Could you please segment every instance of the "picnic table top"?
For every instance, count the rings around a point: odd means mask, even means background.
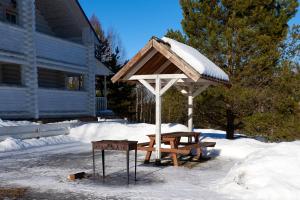
[[[166,138],[182,137],[186,137],[198,135],[201,133],[198,132],[171,132],[167,133],[163,133],[162,132],[161,137]],[[157,135],[153,134],[151,134],[146,136],[150,137],[154,137]]]

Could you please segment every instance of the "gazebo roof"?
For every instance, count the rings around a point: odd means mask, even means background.
[[[204,76],[210,77],[218,80],[229,81],[229,77],[228,76],[224,71],[193,47],[187,45],[174,40],[163,36],[162,40],[170,45],[170,50],[186,62],[201,75]]]
[[[113,83],[120,80],[130,80],[129,78],[134,75],[174,74],[184,74],[193,82],[197,82],[205,80],[212,82],[216,82],[225,84],[229,84],[229,78],[227,74],[220,68],[197,50],[189,46],[166,37],[160,39],[153,37],[145,46],[145,47],[138,52],[112,79]]]

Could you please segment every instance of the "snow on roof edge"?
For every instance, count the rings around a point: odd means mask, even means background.
[[[199,52],[199,51],[192,47],[167,37],[164,37],[160,40],[170,45],[170,50],[186,62],[197,71],[200,75],[227,82],[229,82],[229,76],[219,67],[205,56]]]

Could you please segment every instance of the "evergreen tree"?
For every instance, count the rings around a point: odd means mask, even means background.
[[[298,5],[296,0],[277,1],[273,0],[245,0],[180,0],[183,13],[182,27],[185,34],[183,34],[178,31],[169,30],[167,36],[183,41],[197,49],[222,68],[229,74],[232,86],[229,88],[223,86],[219,86],[208,90],[196,99],[196,107],[199,111],[196,116],[195,124],[204,125],[210,124],[216,127],[226,128],[227,138],[233,138],[235,130],[252,131],[254,126],[256,135],[264,135],[271,139],[276,138],[280,131],[261,129],[258,121],[277,128],[282,127],[282,123],[272,124],[275,120],[277,122],[285,119],[281,112],[288,110],[289,106],[294,105],[292,113],[296,113],[295,99],[284,98],[280,95],[273,99],[275,93],[282,93],[275,88],[279,88],[284,85],[284,90],[292,86],[283,84],[281,76],[294,76],[290,70],[279,65],[282,53],[280,48],[287,35],[288,29],[287,23],[294,15]],[[277,107],[277,100],[280,100],[282,107]],[[275,116],[270,119],[270,115]],[[257,116],[264,116],[260,118]],[[297,80],[297,78],[291,80]]]

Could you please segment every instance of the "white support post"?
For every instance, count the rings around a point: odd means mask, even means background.
[[[160,162],[161,156],[160,148],[161,146],[161,97],[160,93],[161,85],[161,80],[157,75],[156,80],[155,90],[156,102],[156,128],[155,132],[156,136],[156,150],[155,148],[156,156],[156,162]]]
[[[188,129],[191,133],[193,130],[193,87],[191,86],[189,86],[188,95]]]

